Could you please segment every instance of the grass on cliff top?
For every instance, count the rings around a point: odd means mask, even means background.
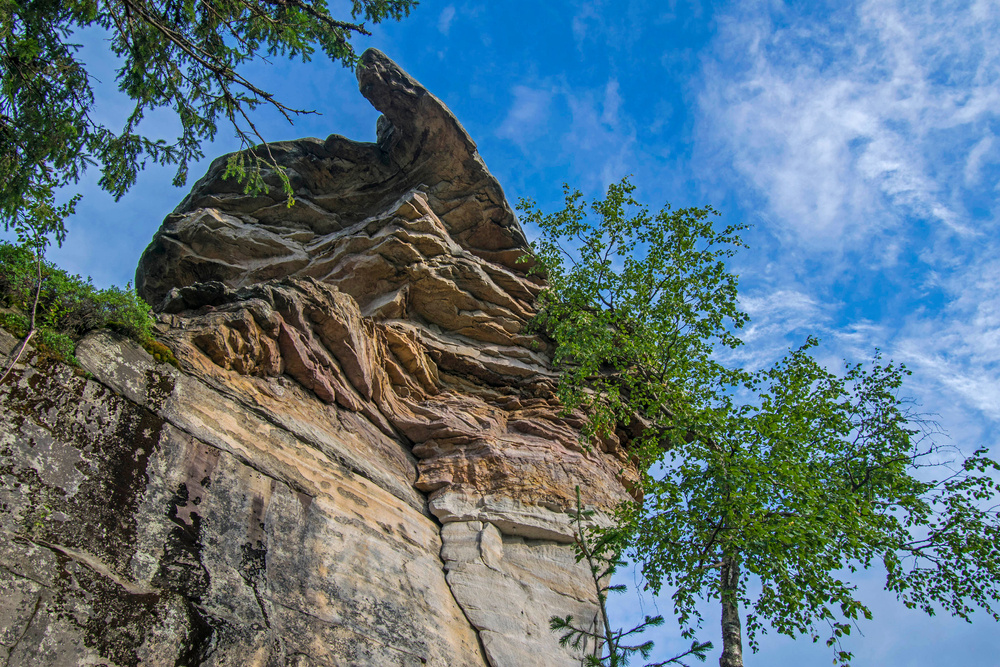
[[[90,330],[110,328],[138,342],[158,361],[170,363],[176,366],[177,362],[170,350],[153,339],[151,308],[136,293],[132,286],[97,289],[90,279],[70,274],[44,259],[41,268],[42,283],[36,314],[36,333],[32,342],[40,352],[77,366],[75,355],[76,341]],[[35,254],[29,246],[0,242],[0,326],[20,338],[28,333],[30,312],[36,289],[37,268]]]

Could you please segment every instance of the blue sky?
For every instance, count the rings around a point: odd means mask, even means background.
[[[753,368],[765,365],[811,332],[824,340],[820,353],[828,363],[867,358],[876,346],[914,370],[910,391],[963,449],[995,445],[1000,437],[1000,225],[997,218],[1000,162],[1000,4],[985,1],[733,2],[596,1],[592,2],[424,2],[406,21],[378,27],[359,47],[378,46],[447,103],[468,130],[512,202],[525,195],[551,210],[560,202],[563,181],[593,197],[628,173],[650,207],[712,204],[729,220],[755,225],[745,237],[752,247],[734,262],[743,283],[743,305],[753,318],[739,361]],[[81,183],[82,201],[65,246],[50,253],[59,264],[105,285],[130,281],[139,255],[166,214],[182,199],[185,190],[172,188],[170,170],[151,168],[117,205],[96,189],[96,173]],[[876,614],[846,645],[858,655],[854,665],[1000,665],[1000,627],[982,614],[972,624],[907,611],[880,591],[877,573],[859,580]],[[358,93],[352,73],[319,60],[309,65],[279,62],[249,72],[288,104],[321,111],[288,127],[266,113],[259,118],[269,139],[336,134],[372,141],[377,114]],[[769,635],[747,663],[777,665],[831,664],[828,648]],[[116,123],[128,107],[113,95],[114,72],[95,34],[81,39],[106,91],[97,117]],[[169,137],[176,127],[167,114],[149,119],[146,131]],[[205,152],[210,158],[238,147],[224,132]],[[656,638],[664,653],[680,646],[669,622]],[[639,608],[631,593],[616,602],[623,623]],[[706,611],[705,638],[717,641],[717,611]],[[197,179],[207,162],[190,170]]]

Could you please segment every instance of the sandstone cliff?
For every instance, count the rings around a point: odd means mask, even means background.
[[[605,509],[624,498],[635,473],[615,438],[587,452],[578,445],[580,418],[560,415],[546,344],[523,331],[542,285],[520,260],[527,250],[524,233],[470,137],[444,105],[381,53],[369,50],[357,70],[361,93],[382,113],[373,145],[335,135],[271,145],[294,187],[296,206],[287,209],[276,176],[268,175],[271,192],[252,197],[222,177],[226,160],[220,157],[165,222],[140,260],[135,284],[159,313],[159,335],[181,361],[181,371],[155,362],[141,349],[106,332],[85,338],[77,353],[86,374],[44,359],[31,357],[0,387],[0,583],[0,659],[11,665],[574,665],[580,656],[560,648],[547,623],[553,613],[595,618],[593,587],[585,568],[575,562],[567,510],[580,484],[586,504]],[[14,343],[0,331],[0,352]]]

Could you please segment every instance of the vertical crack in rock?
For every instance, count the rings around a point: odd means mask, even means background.
[[[41,595],[37,595],[31,612],[27,619],[21,632],[16,637],[13,643],[6,647],[8,651],[8,655],[4,662],[4,667],[10,667],[10,659],[16,652],[21,641],[31,628],[40,608],[42,603],[42,599]]]
[[[37,364],[0,388],[0,465],[5,536],[40,524],[44,539],[94,556],[120,579],[153,589],[158,597],[128,649],[149,664],[282,664],[300,655],[319,663],[370,665],[576,665],[581,656],[560,647],[547,625],[553,614],[593,617],[596,600],[588,571],[575,562],[568,510],[580,485],[585,504],[604,511],[627,497],[638,477],[626,451],[628,434],[615,433],[588,451],[578,444],[584,415],[561,412],[547,341],[525,331],[544,283],[530,272],[529,248],[513,211],[468,134],[444,104],[383,54],[369,49],[357,69],[360,92],[381,112],[374,144],[337,136],[272,143],[269,149],[290,179],[297,203],[288,209],[276,173],[264,173],[267,191],[250,197],[224,175],[226,156],[218,159],[165,221],[140,259],[135,285],[158,312],[158,339],[174,350],[182,370],[155,364],[140,348],[103,332],[80,343],[78,357],[97,382]],[[34,623],[55,638],[55,655],[88,661],[109,648],[88,648],[43,604]],[[48,569],[0,541],[0,565],[61,587]],[[85,499],[70,523],[48,519],[56,497]],[[72,613],[91,624],[101,622],[99,607],[76,597]],[[120,470],[121,482],[101,499],[78,491],[107,483]],[[100,425],[115,441],[69,436]],[[115,558],[100,549],[103,534],[120,536]],[[92,523],[79,513],[102,504],[94,516],[115,516]],[[44,633],[27,636],[39,649]],[[88,540],[64,540],[83,530]]]

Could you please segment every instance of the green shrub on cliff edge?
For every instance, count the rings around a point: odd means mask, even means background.
[[[169,349],[153,339],[150,307],[139,297],[131,286],[97,289],[88,278],[70,274],[44,259],[41,267],[42,281],[36,312],[37,333],[34,342],[41,351],[75,365],[75,341],[89,331],[102,328],[110,328],[140,343],[158,360],[176,365],[176,361]],[[0,325],[16,336],[23,337],[28,332],[30,311],[35,294],[37,274],[36,256],[29,245],[0,242],[0,314]]]

